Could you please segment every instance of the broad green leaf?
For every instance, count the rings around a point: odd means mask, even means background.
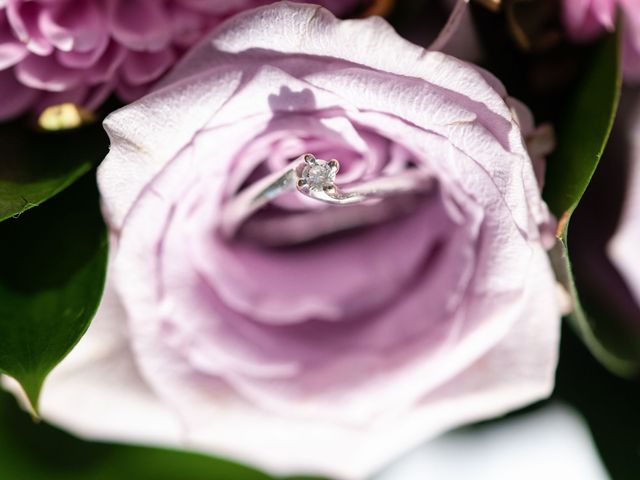
[[[601,158],[612,128],[619,100],[621,87],[620,56],[617,35],[609,35],[595,49],[566,108],[564,116],[558,130],[557,148],[549,160],[544,193],[545,199],[552,210],[559,218],[566,220],[572,214],[585,192]]]
[[[552,254],[554,266],[561,280],[574,299],[575,307],[570,317],[582,339],[596,357],[611,370],[624,376],[633,373],[636,368],[635,362],[627,353],[628,348],[619,341],[622,337],[619,332],[615,332],[615,323],[610,321],[604,316],[587,314],[581,304],[572,274],[568,236],[570,219],[593,177],[611,132],[620,96],[621,82],[619,35],[611,35],[604,38],[591,57],[568,104],[564,117],[558,129],[558,147],[549,160],[544,195],[545,199],[559,220],[558,235],[560,242]]]
[[[0,124],[0,221],[17,215],[43,202],[63,190],[88,171],[106,154],[108,142],[101,125],[96,124],[72,130],[57,132],[45,132],[32,129],[19,122]]]
[[[27,479],[34,480],[197,480],[274,480],[268,475],[232,462],[198,454],[156,448],[138,447],[83,441],[42,423],[34,423],[25,415],[21,415],[14,400],[7,394],[0,391],[0,476],[7,480]]]
[[[19,219],[10,219],[0,224],[0,370],[19,381],[27,394],[35,411],[42,384],[47,375],[73,347],[86,330],[96,310],[102,294],[107,265],[107,233],[100,214],[96,185],[92,175],[88,175],[66,191],[43,205],[22,214]]]

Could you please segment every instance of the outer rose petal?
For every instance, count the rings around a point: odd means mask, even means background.
[[[107,216],[110,226],[118,230],[131,205],[144,187],[182,147],[193,136],[193,132],[203,128],[215,111],[219,109],[239,85],[241,78],[241,72],[231,71],[221,73],[212,84],[212,79],[204,77],[188,84],[178,87],[182,94],[175,96],[176,89],[169,92],[160,90],[145,97],[144,102],[147,107],[138,112],[133,109],[122,110],[120,118],[123,123],[106,120],[105,125],[112,139],[111,144],[115,151],[111,165],[100,177]],[[183,98],[199,98],[196,109],[184,108]],[[151,129],[144,132],[129,127],[141,121]],[[154,110],[159,114],[148,116],[145,112]],[[130,161],[135,157],[137,161]]]

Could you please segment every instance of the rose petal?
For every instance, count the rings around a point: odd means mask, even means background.
[[[146,131],[132,129],[127,126],[141,119],[140,113],[125,111],[114,112],[105,120],[104,124],[111,141],[113,161],[99,169],[98,178],[103,194],[112,224],[118,230],[132,203],[147,183],[150,176],[157,174],[176,153],[181,148],[181,144],[189,141],[194,131],[203,127],[212,115],[229,97],[239,85],[241,74],[236,71],[221,71],[212,84],[210,77],[204,77],[188,85],[184,85],[183,95],[193,95],[199,98],[199,109],[185,109],[179,95],[174,97],[177,90],[173,90],[169,96],[163,89],[153,93],[144,98],[144,103],[152,107],[158,114],[143,120],[145,124],[153,127]]]

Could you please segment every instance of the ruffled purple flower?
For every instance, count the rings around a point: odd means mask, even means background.
[[[271,0],[0,0],[0,120],[8,119],[31,110],[39,111],[50,105],[72,102],[92,110],[96,108],[114,91],[125,102],[133,101],[147,92],[150,86],[164,74],[184,52],[214,26],[237,12],[272,2]],[[357,0],[329,0],[315,2],[323,4],[338,14],[346,14],[363,1]]]

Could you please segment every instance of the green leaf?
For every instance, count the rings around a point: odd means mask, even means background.
[[[0,223],[0,370],[19,381],[27,394],[36,413],[39,394],[44,380],[49,372],[60,362],[85,332],[99,304],[105,280],[107,259],[107,232],[100,213],[96,186],[92,175],[88,175],[68,190],[45,204],[21,215],[20,219],[13,219]]]
[[[566,112],[558,130],[558,147],[549,160],[545,188],[543,194],[550,207],[559,219],[558,235],[560,242],[552,253],[552,258],[556,272],[574,300],[575,306],[570,318],[582,339],[594,355],[611,370],[621,375],[631,375],[636,369],[636,362],[627,353],[628,348],[616,339],[622,338],[619,332],[615,332],[615,323],[607,321],[607,316],[591,316],[586,313],[579,298],[572,272],[568,236],[570,219],[584,194],[595,172],[611,132],[619,101],[621,88],[620,35],[609,35],[596,47],[569,102]]]
[[[572,214],[585,192],[601,158],[612,128],[619,101],[621,88],[621,74],[619,40],[618,35],[609,35],[596,47],[587,67],[581,76],[558,129],[558,139],[557,148],[549,160],[545,182],[544,197],[552,211],[560,218],[566,219]]]
[[[56,480],[177,480],[274,480],[270,476],[252,469],[224,460],[198,454],[154,448],[138,447],[83,441],[43,423],[35,423],[19,411],[14,400],[0,390],[0,470],[3,479]]]
[[[0,124],[0,221],[17,215],[43,202],[63,190],[88,171],[105,156],[108,143],[104,132],[99,123],[72,130],[57,132],[44,132],[31,129],[19,122]]]

